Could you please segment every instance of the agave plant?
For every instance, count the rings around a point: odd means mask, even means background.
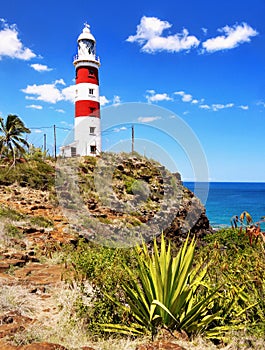
[[[127,268],[131,278],[130,282],[123,286],[125,293],[127,303],[134,322],[126,326],[109,324],[102,325],[104,330],[110,332],[117,332],[137,334],[149,331],[154,336],[160,327],[165,327],[171,330],[183,330],[190,335],[202,332],[214,319],[218,318],[219,310],[213,311],[213,301],[217,294],[217,289],[209,291],[203,281],[207,271],[207,267],[193,266],[195,243],[194,238],[188,245],[188,237],[175,257],[172,256],[170,241],[166,246],[166,240],[162,234],[160,248],[159,252],[157,241],[155,240],[152,254],[150,254],[145,243],[141,246],[136,247],[139,272],[138,279],[135,278],[135,271]]]

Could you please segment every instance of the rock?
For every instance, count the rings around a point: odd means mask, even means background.
[[[186,349],[176,343],[163,341],[158,341],[156,342],[150,343],[137,346],[135,350],[184,350]]]
[[[27,345],[20,347],[16,348],[19,350],[68,350],[67,348],[61,345],[57,344],[50,343],[44,342],[40,342],[42,343],[33,343],[29,345]]]
[[[15,334],[19,331],[23,331],[27,325],[31,324],[34,321],[30,318],[25,316],[23,316],[18,313],[14,313],[10,312],[0,317],[0,338],[3,338],[9,335]]]

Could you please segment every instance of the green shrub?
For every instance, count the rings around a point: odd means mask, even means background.
[[[21,220],[25,218],[25,215],[24,215],[17,211],[8,207],[4,206],[0,206],[0,218],[3,219],[7,219],[15,221],[17,221]]]
[[[91,306],[86,306],[81,299],[77,305],[78,315],[86,320],[89,331],[95,334],[103,333],[99,324],[106,323],[117,323],[127,320],[128,315],[117,303],[113,303],[112,298],[116,300],[123,300],[124,295],[121,284],[128,280],[129,276],[127,271],[124,268],[124,264],[131,266],[135,266],[135,259],[132,250],[128,249],[114,249],[105,247],[91,243],[86,243],[81,241],[75,250],[68,255],[68,259],[74,273],[74,279],[81,283],[85,280],[89,281],[93,289],[92,293],[87,296],[91,298]]]
[[[45,228],[52,227],[54,226],[53,222],[49,219],[45,217],[41,216],[33,216],[32,218],[31,216],[30,223],[39,227],[43,227]]]
[[[223,314],[221,319],[215,325],[221,329],[226,325],[229,324],[241,327],[250,332],[257,335],[264,334],[265,326],[265,262],[263,242],[260,239],[256,245],[250,246],[248,237],[244,233],[240,233],[240,230],[230,229],[223,229],[211,235],[208,235],[204,238],[206,245],[196,252],[196,259],[202,259],[206,261],[211,261],[207,276],[207,283],[215,286],[218,282],[222,287],[219,292],[220,297],[219,301],[228,305],[229,300],[234,299],[233,307],[231,307],[231,312],[225,315]]]
[[[16,182],[17,184],[25,187],[29,187],[37,189],[47,190],[52,188],[54,184],[54,176],[55,172],[53,166],[46,162],[42,160],[29,160],[28,162],[22,163],[17,163],[16,166],[11,169],[9,168],[9,164],[3,167],[0,167],[0,185],[10,185]]]

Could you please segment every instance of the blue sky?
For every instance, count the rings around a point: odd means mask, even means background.
[[[145,141],[136,142],[136,150],[154,158],[160,153],[155,148],[161,146],[185,180],[197,179],[190,154],[180,151],[169,140],[183,121],[199,141],[207,161],[210,181],[265,181],[265,26],[264,22],[265,0],[182,1],[135,1],[126,3],[119,1],[112,2],[106,1],[96,2],[81,0],[71,2],[47,0],[40,5],[37,1],[25,0],[10,0],[0,4],[0,116],[5,117],[10,113],[19,115],[32,130],[30,141],[39,146],[43,144],[43,136],[46,132],[49,151],[53,152],[52,126],[56,124],[58,143],[62,142],[73,125],[74,106],[73,102],[74,68],[72,63],[76,50],[76,40],[86,22],[90,24],[91,30],[97,41],[97,54],[101,57],[100,86],[103,130],[103,146],[108,150],[118,143],[118,150],[130,150],[130,125],[135,122],[135,137]],[[137,108],[134,116],[126,117],[118,112],[112,120],[108,119],[108,108],[115,108],[132,102],[146,103],[156,110],[143,115]],[[161,117],[160,108],[170,111],[167,117]],[[152,125],[161,131],[161,135],[152,129]],[[158,159],[163,162],[164,156]]]

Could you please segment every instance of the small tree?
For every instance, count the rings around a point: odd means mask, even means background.
[[[9,156],[10,152],[13,159],[12,167],[14,165],[16,160],[16,156],[25,154],[26,150],[29,146],[28,142],[26,140],[22,135],[26,133],[30,133],[30,130],[25,126],[23,122],[18,116],[10,114],[7,117],[5,122],[3,118],[0,118],[0,133],[3,133],[0,137],[0,158],[5,151]]]

